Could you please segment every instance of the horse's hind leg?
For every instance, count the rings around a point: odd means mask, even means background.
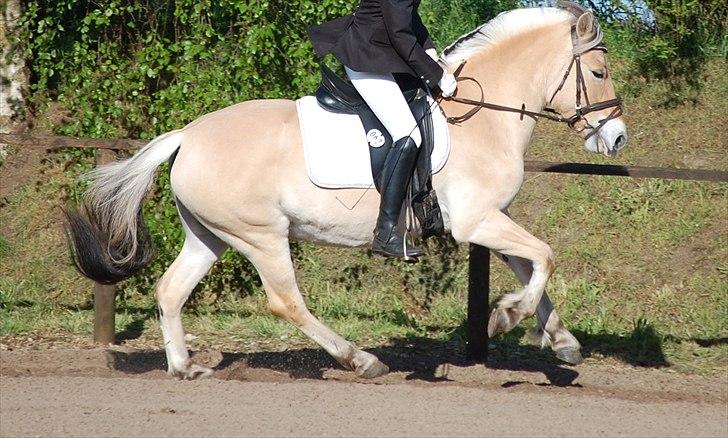
[[[545,290],[538,304],[536,314],[538,321],[538,332],[543,346],[549,344],[558,358],[564,361],[575,365],[581,363],[583,359],[580,352],[581,346],[577,339],[571,334],[561,321],[556,311],[551,304],[551,303]],[[516,275],[523,284],[527,284],[533,273],[533,268],[530,262],[520,257],[504,255],[496,251],[494,251],[498,257],[506,263]]]
[[[334,332],[310,313],[297,286],[287,238],[271,234],[255,236],[254,245],[230,243],[248,257],[258,271],[267,296],[269,306],[273,314],[293,324],[323,348],[343,366],[355,372],[359,377],[372,378],[386,374],[390,370],[377,357],[360,349]]]
[[[212,370],[192,362],[189,357],[185,342],[185,335],[181,320],[181,311],[183,306],[193,289],[209,270],[213,264],[228,246],[216,237],[191,215],[183,205],[178,202],[178,208],[186,234],[186,238],[181,251],[157,284],[156,293],[159,306],[160,322],[168,365],[168,374],[183,379],[191,379],[212,375]]]

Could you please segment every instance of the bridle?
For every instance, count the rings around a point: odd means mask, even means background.
[[[485,101],[483,88],[479,82],[473,77],[458,76],[465,64],[464,60],[453,73],[457,81],[472,81],[480,88],[480,100],[474,100],[455,96],[447,97],[442,97],[442,99],[474,106],[462,116],[447,117],[448,123],[459,124],[469,119],[483,108],[499,111],[513,112],[521,115],[520,120],[527,116],[537,120],[541,117],[554,121],[565,123],[572,129],[580,133],[587,129],[592,129],[586,136],[587,139],[595,134],[609,121],[622,115],[622,102],[619,98],[593,103],[589,100],[581,64],[581,54],[594,50],[608,51],[606,47],[602,42],[600,38],[583,50],[578,43],[578,37],[576,31],[576,25],[572,24],[571,29],[572,49],[572,59],[560,83],[543,111],[533,111],[527,110],[524,103],[518,108],[495,104]],[[576,70],[576,93],[574,114],[566,117],[549,107],[558,93],[562,89],[574,66]],[[606,118],[600,120],[596,126],[591,125],[585,116],[593,112],[603,110],[609,108],[614,108]],[[576,125],[580,121],[584,121],[584,127],[577,130]],[[582,93],[585,103],[582,107]]]

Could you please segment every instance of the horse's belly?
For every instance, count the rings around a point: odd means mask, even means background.
[[[352,226],[345,226],[348,224],[339,224],[334,228],[329,227],[322,224],[308,223],[291,224],[290,231],[290,237],[295,240],[301,240],[324,244],[328,245],[352,247],[365,246],[371,243],[371,231],[367,233],[363,233],[360,227]]]
[[[292,178],[284,187],[281,206],[290,222],[289,235],[293,239],[304,240],[338,246],[363,246],[371,243],[378,207],[379,199],[375,190],[333,190],[316,187],[303,175],[299,174],[297,178]]]

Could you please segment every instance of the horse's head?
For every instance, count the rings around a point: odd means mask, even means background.
[[[551,80],[554,91],[548,103],[549,109],[569,119],[567,124],[585,139],[585,150],[613,156],[627,144],[626,127],[622,119],[621,101],[616,98],[613,84],[606,57],[607,51],[602,42],[602,33],[598,23],[591,12],[576,4],[566,1],[558,1],[557,6],[572,13],[574,17],[571,28],[572,59],[566,71],[557,72]]]

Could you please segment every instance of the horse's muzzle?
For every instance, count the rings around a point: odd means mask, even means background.
[[[620,150],[626,146],[628,138],[626,126],[620,118],[610,120],[601,127],[598,132],[586,139],[584,146],[587,151],[599,153],[612,157],[616,156]]]

